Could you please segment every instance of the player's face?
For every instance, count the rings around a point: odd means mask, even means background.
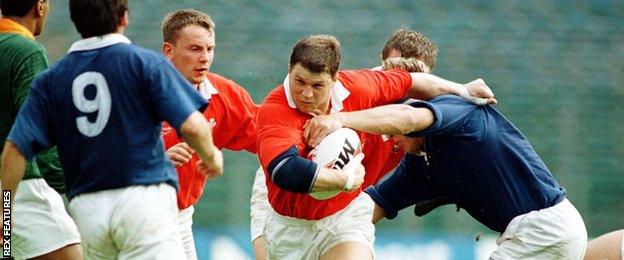
[[[329,107],[329,103],[331,92],[331,88],[335,82],[332,76],[328,73],[323,72],[319,73],[312,72],[299,64],[295,64],[289,71],[289,81],[291,94],[297,107],[301,112],[318,115],[326,114]]]
[[[163,49],[166,55],[172,62],[175,67],[193,84],[197,85],[204,81],[208,73],[214,57],[215,41],[215,35],[214,31],[210,31],[198,25],[188,25],[181,30],[174,44],[165,43]]]
[[[422,151],[423,140],[422,138],[408,137],[401,135],[394,135],[392,137],[397,145],[402,148],[405,152],[410,154],[414,154],[418,153]]]

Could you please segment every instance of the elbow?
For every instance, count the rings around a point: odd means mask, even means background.
[[[401,130],[403,135],[424,130],[433,124],[434,119],[434,115],[429,109],[425,108],[415,108],[411,106],[405,105],[402,109],[406,110],[403,112],[405,124],[402,125],[404,126]]]
[[[181,134],[186,138],[195,140],[207,134],[210,134],[209,130],[209,126],[207,122],[200,113],[195,112],[185,121],[184,121],[180,128]]]

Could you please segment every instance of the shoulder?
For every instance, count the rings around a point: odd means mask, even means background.
[[[232,80],[220,75],[212,73],[208,73],[207,77],[211,84],[221,93],[222,91],[229,92],[242,92],[247,93],[247,91],[235,82]]]
[[[140,63],[146,65],[158,65],[168,61],[162,54],[131,44],[121,44],[117,44],[111,47],[109,50],[114,53],[115,57],[122,63],[128,63],[135,64]]]
[[[276,104],[283,105],[287,107],[288,107],[288,103],[286,99],[284,86],[282,84],[271,91],[266,97],[263,103],[262,102],[262,106]]]
[[[296,108],[291,108],[288,103],[286,99],[284,90],[283,86],[279,86],[267,95],[267,96],[263,103],[262,103],[258,112],[258,117],[263,119],[272,121],[293,122],[298,121],[300,117],[300,114]]]
[[[7,57],[11,60],[15,62],[20,62],[33,58],[31,57],[40,58],[43,60],[47,61],[46,51],[43,46],[39,43],[35,41],[16,34],[12,34],[7,36],[0,46],[0,53],[2,53],[2,56]]]

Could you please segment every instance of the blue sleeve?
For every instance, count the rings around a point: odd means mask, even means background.
[[[459,127],[463,123],[468,115],[478,109],[478,106],[474,105],[455,95],[441,95],[429,101],[410,100],[405,103],[414,107],[421,108],[428,108],[434,115],[434,121],[431,126],[421,131],[411,133],[406,135],[410,137],[422,137],[436,135],[446,134],[450,133]]]
[[[36,154],[53,146],[49,134],[49,118],[47,106],[48,106],[48,100],[41,85],[44,80],[43,77],[38,77],[32,84],[30,92],[20,110],[7,139],[13,142],[24,156],[30,161],[34,158]]]
[[[194,112],[199,110],[203,111],[208,104],[205,98],[202,97],[200,93],[191,86],[187,79],[185,79],[171,63],[163,59],[163,61],[147,72],[148,77],[147,81],[149,97],[155,109],[156,114],[161,121],[168,121],[179,133],[181,124]]]
[[[318,165],[314,162],[298,155],[298,150],[296,146],[293,146],[281,154],[271,161],[267,169],[271,179],[277,186],[285,190],[298,193],[310,193],[317,175]]]
[[[439,186],[434,182],[433,177],[426,168],[426,164],[424,157],[411,154],[406,154],[394,173],[384,179],[376,185],[366,189],[366,192],[371,196],[375,203],[385,210],[386,218],[390,219],[395,218],[400,210],[420,202],[435,199],[443,196],[442,190],[438,188]]]

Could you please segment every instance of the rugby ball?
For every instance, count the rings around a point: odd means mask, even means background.
[[[354,130],[347,128],[342,128],[326,136],[314,150],[310,151],[309,158],[316,163],[320,167],[331,169],[341,169],[358,154],[361,153],[361,145],[360,138]],[[333,190],[331,191],[322,191],[309,193],[311,194],[309,195],[318,200],[325,200],[334,197],[343,190]]]

